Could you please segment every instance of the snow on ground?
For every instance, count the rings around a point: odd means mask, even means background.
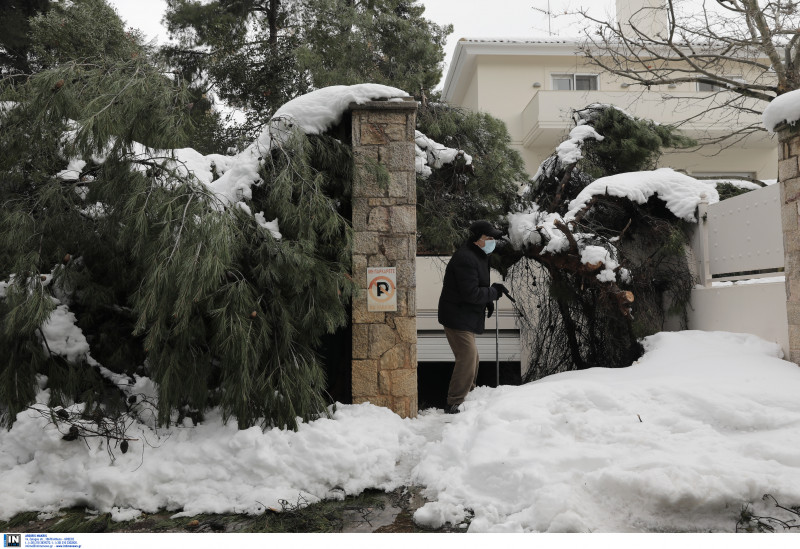
[[[689,331],[657,334],[645,339],[646,354],[630,368],[561,373],[520,387],[478,388],[469,395],[461,414],[451,416],[429,409],[414,419],[402,419],[386,409],[367,404],[339,406],[333,416],[301,425],[298,431],[238,429],[211,412],[202,425],[153,431],[139,424],[128,433],[136,438],[126,455],[114,448],[115,461],[96,440],[68,442],[36,412],[22,412],[11,431],[0,431],[0,484],[5,492],[0,504],[0,521],[24,510],[50,511],[74,505],[88,505],[122,519],[163,507],[187,515],[203,512],[261,512],[264,506],[280,508],[279,500],[333,498],[371,488],[388,489],[411,484],[422,485],[429,503],[417,511],[414,519],[431,527],[472,516],[469,531],[627,532],[632,531],[733,531],[741,507],[769,492],[786,505],[800,504],[800,368],[780,359],[780,347],[751,335]]]

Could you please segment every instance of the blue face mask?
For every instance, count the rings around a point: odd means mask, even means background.
[[[484,241],[484,247],[482,248],[485,253],[488,254],[492,253],[495,249],[496,245],[496,240],[488,240]]]

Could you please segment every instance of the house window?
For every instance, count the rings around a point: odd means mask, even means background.
[[[553,90],[565,91],[574,90],[598,90],[598,76],[589,74],[554,74],[552,77],[552,86]]]
[[[726,90],[728,87],[727,85],[714,83],[710,81],[706,80],[697,80],[697,91],[706,92],[714,92]],[[743,83],[747,83],[741,75],[725,75],[724,78],[732,80]]]

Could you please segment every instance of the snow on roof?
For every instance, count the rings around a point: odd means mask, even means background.
[[[665,202],[666,207],[677,217],[692,222],[696,221],[695,211],[702,198],[711,203],[719,202],[719,195],[713,183],[704,182],[668,168],[661,168],[653,171],[630,172],[600,178],[585,187],[569,205],[569,211],[564,218],[567,222],[574,217],[593,196],[605,194],[612,196],[627,198],[638,204],[644,204],[654,195]]]
[[[574,44],[582,42],[584,39],[576,37],[559,38],[547,37],[461,37],[458,42],[475,43],[492,43],[515,44]]]
[[[783,123],[794,125],[800,118],[800,90],[793,90],[777,97],[771,101],[764,111],[762,116],[764,127],[770,132],[774,132],[779,125]]]

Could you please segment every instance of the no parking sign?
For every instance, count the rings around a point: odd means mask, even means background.
[[[368,312],[374,312],[397,311],[396,278],[396,267],[367,267],[367,288]]]

